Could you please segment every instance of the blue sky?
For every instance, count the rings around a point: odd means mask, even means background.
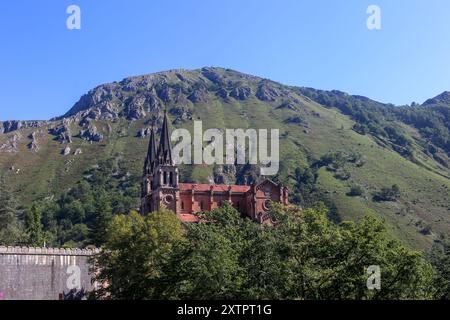
[[[10,0],[0,5],[0,120],[15,119],[45,119],[63,114],[87,91],[97,85],[130,76],[177,68],[199,68],[205,66],[221,66],[272,79],[287,84],[327,89],[337,89],[367,96],[380,101],[404,104],[414,101],[421,102],[450,88],[450,0],[348,0],[344,1],[330,0],[107,0]],[[366,9],[371,3],[381,7],[382,29],[369,31],[366,26]],[[66,8],[74,3],[81,8],[81,30],[67,30],[66,25]]]

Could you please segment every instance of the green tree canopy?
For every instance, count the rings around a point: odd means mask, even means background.
[[[328,220],[326,206],[320,205],[303,211],[294,206],[286,207],[273,203],[271,210],[275,223],[271,226],[263,226],[242,218],[236,210],[226,203],[222,208],[202,214],[202,223],[182,225],[173,213],[165,211],[153,213],[146,217],[142,217],[135,213],[125,216],[116,217],[108,228],[106,244],[97,264],[101,271],[99,280],[110,285],[100,292],[109,292],[111,298],[128,299],[423,299],[432,298],[433,268],[421,255],[406,248],[388,235],[384,223],[372,217],[366,217],[358,223],[348,222],[337,224]],[[381,273],[381,290],[369,290],[367,282],[370,275],[367,270],[369,266],[379,266]]]
[[[166,210],[162,210],[145,217],[133,211],[128,215],[118,215],[113,218],[107,230],[107,236],[102,252],[95,261],[95,268],[97,272],[96,281],[101,284],[101,288],[95,293],[97,298],[132,299],[149,299],[156,298],[156,292],[166,284],[161,283],[163,276],[164,267],[170,259],[174,249],[183,239],[184,232],[181,223],[174,214]]]

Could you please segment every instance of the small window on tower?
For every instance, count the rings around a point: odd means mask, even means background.
[[[204,204],[202,200],[200,203],[200,208],[203,212],[204,208]]]
[[[173,185],[173,172],[170,172],[170,177],[169,175],[170,179],[169,177],[170,185]]]
[[[165,171],[163,174],[163,184],[166,185],[167,183],[167,174]]]
[[[181,205],[181,209],[184,210],[184,203],[182,200]]]

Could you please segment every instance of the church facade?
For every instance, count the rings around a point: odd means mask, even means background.
[[[172,211],[184,222],[199,222],[198,213],[213,210],[221,206],[224,202],[228,202],[242,214],[259,223],[270,223],[271,219],[268,213],[270,201],[276,201],[288,206],[288,192],[287,188],[268,179],[250,186],[242,185],[224,185],[208,184],[180,183],[179,171],[173,160],[170,139],[170,132],[168,118],[165,112],[158,148],[156,143],[154,129],[151,130],[149,145],[144,167],[144,173],[142,185],[141,208],[141,213],[145,215],[164,207]]]

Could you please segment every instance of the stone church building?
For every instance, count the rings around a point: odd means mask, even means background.
[[[200,222],[196,214],[205,211],[210,211],[221,206],[226,200],[243,215],[259,223],[270,223],[270,217],[267,212],[270,201],[276,201],[288,206],[288,192],[287,188],[268,179],[250,186],[242,185],[224,185],[208,184],[180,183],[179,171],[173,160],[170,139],[170,132],[168,118],[165,112],[158,148],[155,139],[153,128],[151,132],[147,156],[145,162],[142,188],[141,211],[144,215],[164,207],[172,211],[184,222]]]

